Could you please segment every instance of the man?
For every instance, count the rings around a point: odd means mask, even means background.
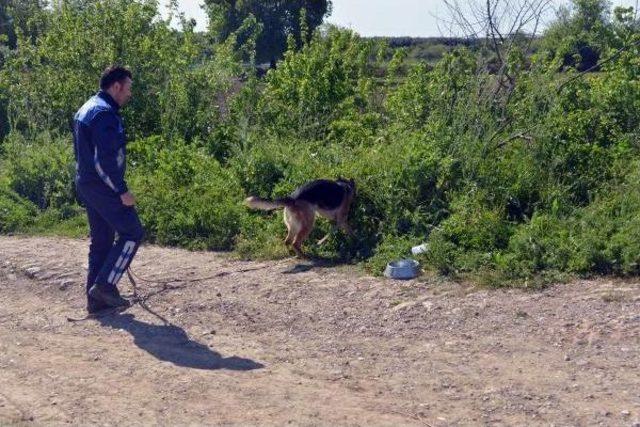
[[[131,97],[132,74],[124,67],[109,67],[103,74],[100,81],[100,91],[83,105],[74,116],[73,130],[74,136],[74,151],[76,162],[76,187],[79,198],[85,203],[90,230],[89,266],[86,287],[88,312],[92,314],[107,308],[128,307],[131,303],[120,296],[116,285],[133,259],[143,236],[143,229],[135,209],[135,198],[128,190],[125,180],[126,152],[126,139],[122,120],[119,111]],[[119,238],[114,242],[116,231]]]

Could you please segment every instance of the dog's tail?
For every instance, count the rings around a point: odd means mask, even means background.
[[[282,198],[274,200],[263,199],[263,198],[252,196],[245,199],[245,204],[249,207],[253,209],[268,210],[272,210],[285,207],[295,205],[295,200],[289,197]]]

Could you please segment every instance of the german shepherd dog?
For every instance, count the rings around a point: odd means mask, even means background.
[[[316,213],[336,223],[338,227],[346,233],[351,235],[351,229],[347,222],[348,213],[356,191],[356,186],[354,180],[345,180],[341,178],[334,181],[323,179],[311,181],[299,187],[288,197],[277,199],[273,201],[251,196],[244,201],[251,209],[272,210],[284,207],[284,221],[289,231],[284,241],[287,246],[291,245],[299,258],[305,257],[302,251],[302,245],[313,229]],[[328,234],[317,243],[321,245],[330,236]]]

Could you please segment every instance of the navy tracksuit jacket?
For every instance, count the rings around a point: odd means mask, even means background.
[[[119,106],[108,93],[100,91],[83,105],[74,116],[73,130],[74,136],[74,151],[76,162],[76,187],[79,196],[86,206],[91,237],[87,283],[87,291],[94,283],[112,290],[116,293],[116,285],[131,262],[143,237],[143,229],[134,207],[128,207],[122,204],[120,195],[128,191],[124,177],[126,162],[126,140],[122,119],[119,113]],[[114,242],[116,231],[119,238]]]

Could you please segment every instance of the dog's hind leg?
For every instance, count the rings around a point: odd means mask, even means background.
[[[293,247],[299,257],[304,258],[304,254],[302,251],[302,246],[303,242],[307,239],[313,228],[315,221],[315,212],[310,206],[306,206],[299,210],[295,212],[296,218],[300,227],[294,239],[293,243]]]
[[[329,237],[330,237],[331,233],[327,233],[324,237],[317,242],[317,245],[320,246],[324,244]]]
[[[292,244],[295,236],[298,232],[297,227],[295,227],[296,223],[292,217],[293,213],[290,208],[285,208],[284,213],[284,221],[287,228],[287,235],[284,241],[285,245],[288,246]]]
[[[289,229],[286,237],[284,240],[284,244],[287,246],[291,245],[293,242],[294,235],[293,234],[291,230],[292,229]]]
[[[329,210],[325,210],[319,209],[318,212],[319,215],[324,217],[328,219],[328,220],[332,222],[332,229],[335,229],[335,225],[333,223],[337,222],[340,214],[335,211]],[[317,242],[318,247],[319,246],[323,245],[330,236],[331,236],[332,232],[330,231],[321,239]]]
[[[348,209],[342,209],[336,216],[336,223],[339,228],[346,234],[352,236],[353,232],[347,221],[348,217]]]
[[[305,256],[302,250],[302,245],[310,233],[312,229],[302,228],[298,234],[297,234],[293,243],[293,247],[297,255],[301,258],[305,258]]]

